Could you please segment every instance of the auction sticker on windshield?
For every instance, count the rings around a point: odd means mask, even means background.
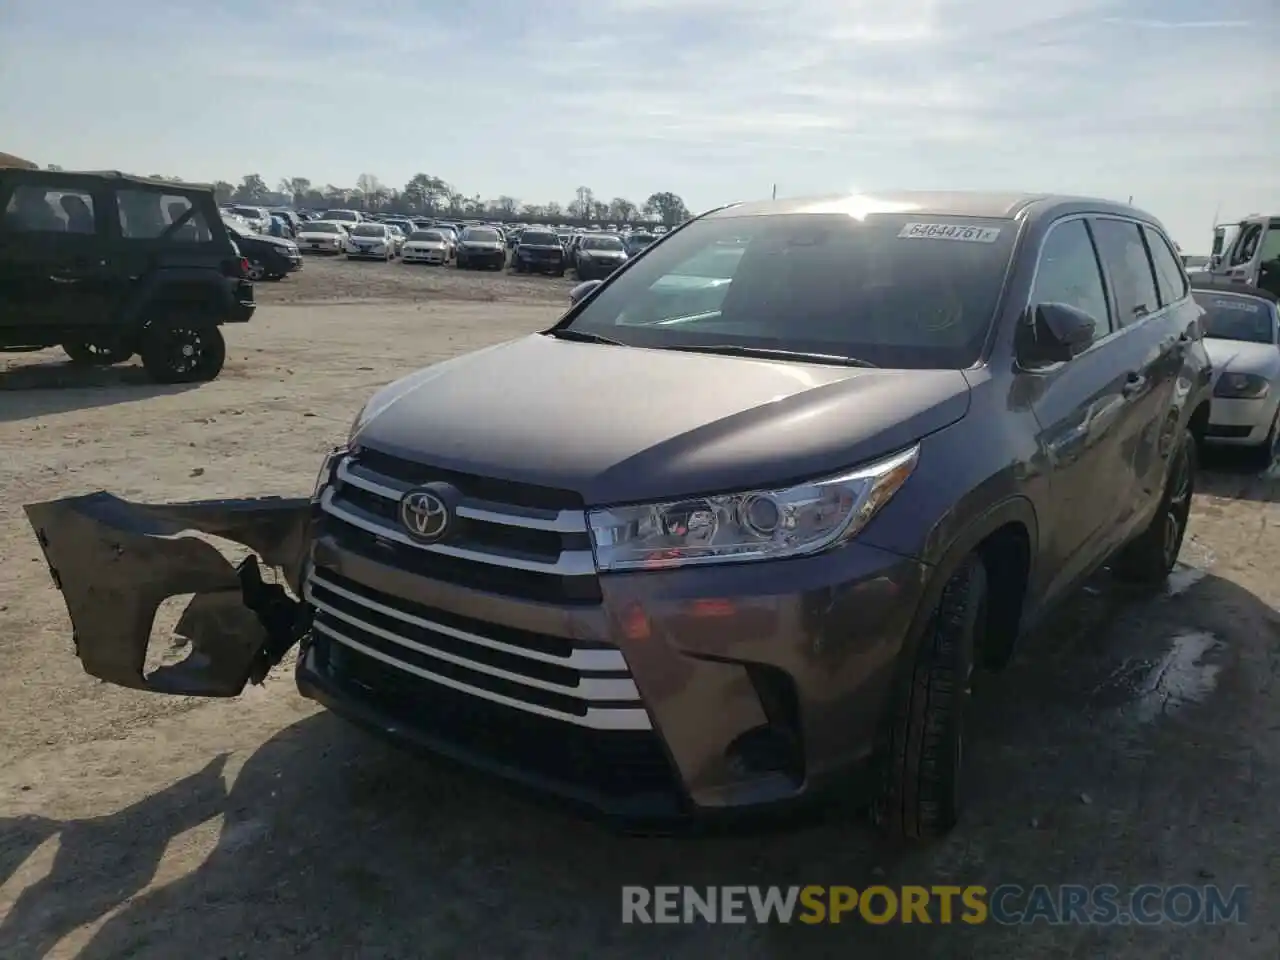
[[[1000,228],[958,224],[909,222],[904,225],[898,235],[899,238],[936,239],[967,242],[994,243],[1001,233]]]
[[[1212,306],[1218,308],[1233,311],[1248,312],[1250,313],[1261,312],[1260,307],[1246,301],[1221,299],[1210,302]]]

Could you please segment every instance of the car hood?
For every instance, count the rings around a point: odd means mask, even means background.
[[[718,491],[767,487],[834,472],[897,450],[964,417],[969,405],[969,386],[960,371],[886,370],[771,361],[562,341],[543,335],[534,335],[431,366],[385,388],[370,401],[353,442],[441,468],[577,491],[589,505],[662,499]]]
[[[1243,341],[1209,338],[1205,337],[1203,343],[1216,372],[1255,373],[1269,376],[1274,374],[1280,366],[1280,353],[1275,345]]]
[[[290,241],[263,234],[250,236],[240,235],[236,237],[237,244],[241,246],[248,245],[250,249],[256,244],[275,248],[282,251],[289,250],[296,245]]]

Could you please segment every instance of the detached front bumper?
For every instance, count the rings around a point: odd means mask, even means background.
[[[905,638],[920,602],[928,570],[921,564],[856,542],[821,556],[776,562],[601,576],[594,597],[554,600],[497,592],[499,580],[461,582],[458,562],[380,538],[336,518],[310,499],[221,500],[142,506],[102,493],[25,507],[69,612],[78,654],[87,673],[117,685],[163,693],[227,697],[260,680],[298,643],[298,691],[391,741],[423,749],[601,814],[633,821],[697,819],[801,804],[825,795],[831,786],[863,786]],[[155,612],[167,597],[194,594],[175,631],[191,643],[183,662],[145,671]],[[227,539],[253,552],[237,566],[191,530]],[[259,575],[262,566],[280,568],[293,595]]]
[[[263,581],[260,564],[281,569],[297,595],[309,541],[311,505],[308,499],[217,500],[145,506],[100,493],[26,506],[25,510],[70,615],[76,652],[88,674],[124,687],[191,696],[236,696],[250,680],[258,682],[298,640],[306,626],[301,607],[279,585]],[[190,641],[190,654],[180,663],[144,672],[156,611],[168,597],[193,594],[174,632]],[[216,547],[191,532],[225,538],[253,552],[235,566]]]

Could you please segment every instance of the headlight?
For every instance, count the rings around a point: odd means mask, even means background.
[[[1215,396],[1224,398],[1245,399],[1263,399],[1269,394],[1269,383],[1267,378],[1256,374],[1236,373],[1227,372],[1221,375],[1216,384],[1214,391]]]
[[[692,498],[676,502],[605,508],[589,512],[589,524],[599,571],[648,570],[688,565],[774,559],[816,553],[853,538],[900,488],[913,471],[920,455],[918,445],[842,475],[782,489]]]

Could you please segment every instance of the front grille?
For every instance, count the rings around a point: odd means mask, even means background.
[[[424,699],[431,699],[442,688],[545,718],[597,730],[649,730],[652,726],[621,651],[603,644],[579,641],[489,624],[409,602],[362,585],[323,567],[310,573],[305,592],[313,613],[312,630],[332,642],[408,677]]]
[[[680,803],[674,770],[654,730],[599,730],[563,722],[483,699],[447,687],[426,684],[416,677],[317,633],[313,646],[318,668],[348,696],[371,705],[380,715],[476,758],[623,803],[634,803],[647,810],[656,798],[677,810]]]
[[[1206,436],[1221,437],[1225,439],[1230,438],[1243,438],[1249,436],[1252,432],[1254,428],[1248,425],[1219,425],[1209,424],[1206,428],[1205,432]]]
[[[344,548],[421,575],[483,591],[552,603],[581,604],[600,603],[601,596],[582,501],[571,492],[440,470],[364,448],[340,461],[332,484],[324,492],[320,502],[324,517],[318,533],[331,536]],[[399,504],[405,492],[430,480],[451,483],[464,498],[455,510],[456,528],[445,542],[424,544],[409,537],[400,521]]]

